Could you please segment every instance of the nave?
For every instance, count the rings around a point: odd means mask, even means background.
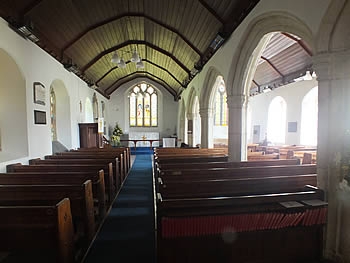
[[[155,262],[155,243],[154,220],[153,186],[152,179],[152,168],[151,155],[137,155],[128,176],[111,209],[85,260],[86,263],[103,262],[113,262],[117,259],[118,262],[142,262],[151,263]]]

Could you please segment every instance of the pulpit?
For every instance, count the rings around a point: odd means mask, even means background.
[[[102,147],[103,143],[102,142],[102,134],[98,133],[98,123],[79,123],[80,146],[80,148],[89,148],[98,147],[98,148]]]

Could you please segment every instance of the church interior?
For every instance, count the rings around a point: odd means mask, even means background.
[[[350,27],[350,0],[162,0],[84,0],[2,0],[0,4],[0,215],[0,263],[24,262],[33,257],[36,262],[84,263],[109,261],[175,263],[179,262],[304,263],[350,263]]]

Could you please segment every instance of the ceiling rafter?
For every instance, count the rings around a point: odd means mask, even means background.
[[[121,14],[107,19],[90,26],[74,38],[62,48],[62,53],[77,42],[81,38],[89,32],[94,30],[109,23],[116,21],[125,17],[143,17],[176,34],[201,57],[203,55],[201,51],[195,46],[182,34],[175,28],[168,25],[167,25],[161,21],[147,15],[140,13],[127,13],[125,14]]]
[[[207,4],[204,0],[199,0],[199,3],[214,17],[223,25],[225,24],[225,21],[216,13],[214,9]]]
[[[233,9],[233,11],[227,20],[227,21],[224,22],[224,26],[221,33],[223,33],[224,37],[229,37],[232,33],[256,5],[260,0],[254,0],[252,1],[239,1],[238,4],[238,8]]]
[[[283,32],[282,33],[282,34],[291,39],[300,45],[303,49],[309,56],[313,56],[313,52],[311,50],[305,43],[302,39],[298,39],[290,34]]]
[[[252,82],[259,88],[260,86],[253,78]]]
[[[273,63],[268,59],[263,56],[261,56],[261,60],[262,59],[268,63],[281,77],[284,77],[284,75],[279,71],[275,65],[273,65]]]
[[[176,99],[176,91],[170,87],[168,83],[156,76],[148,72],[144,71],[136,71],[117,80],[111,85],[106,89],[106,91],[111,88],[113,88],[110,93],[111,94],[119,87],[125,83],[129,82],[130,81],[139,77],[145,77],[155,81],[156,82],[162,86]],[[146,75],[149,75],[154,78],[159,80],[155,80],[151,78],[148,76]],[[116,84],[121,81],[121,84],[120,82],[118,86],[116,86]],[[128,79],[129,77],[133,77],[129,79]],[[127,79],[128,80],[123,81],[125,79]]]
[[[129,40],[125,42],[107,49],[103,51],[81,68],[82,73],[83,73],[100,59],[104,56],[114,51],[124,47],[128,45],[145,45],[156,50],[157,51],[169,57],[174,61],[189,75],[190,75],[190,70],[172,54],[169,52],[153,44],[143,40]]]
[[[23,18],[39,5],[40,3],[44,1],[45,0],[35,0],[33,1],[21,10],[20,10],[19,14],[20,18]]]
[[[162,67],[147,59],[142,59],[142,61],[149,63],[154,66],[166,72],[178,83],[183,87],[185,86],[169,71],[166,68]],[[97,84],[110,73],[114,70],[118,68],[118,66],[116,66],[106,72],[103,76],[96,81],[96,85]],[[126,62],[129,63],[130,63],[130,61]]]

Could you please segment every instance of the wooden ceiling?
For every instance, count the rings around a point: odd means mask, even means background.
[[[18,32],[21,27],[25,26],[33,35],[26,33],[27,38],[34,40],[38,38],[37,44],[60,62],[69,70],[76,74],[90,85],[98,86],[97,91],[108,97],[123,84],[138,77],[145,77],[162,84],[176,101],[189,82],[202,68],[205,64],[260,0],[109,0],[0,0],[0,16],[9,22],[10,26]],[[144,63],[144,68],[136,68],[135,63],[129,61],[133,50],[137,50]],[[110,62],[115,51],[126,60],[126,68],[121,68]]]
[[[312,51],[304,41],[298,37],[289,33],[279,32],[274,32],[268,37],[270,37],[259,59],[255,74],[251,84],[250,93],[251,96],[257,95],[264,91],[267,87],[271,90],[295,81],[299,78],[305,75],[306,71],[313,73],[312,62],[311,55],[312,57]]]

